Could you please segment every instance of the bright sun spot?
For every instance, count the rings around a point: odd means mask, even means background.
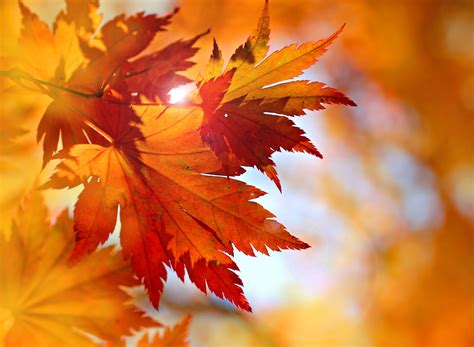
[[[170,94],[170,103],[173,104],[184,103],[182,102],[186,101],[187,97],[192,90],[196,88],[194,84],[188,84],[186,85],[180,86],[176,88],[171,89],[168,94],[169,96]]]

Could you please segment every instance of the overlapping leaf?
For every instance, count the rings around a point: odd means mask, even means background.
[[[114,253],[110,247],[100,250],[72,268],[68,266],[67,261],[72,250],[74,237],[73,224],[66,211],[61,214],[52,226],[49,221],[46,208],[38,191],[29,195],[23,204],[13,224],[13,231],[8,242],[0,233],[0,343],[4,346],[90,346],[97,345],[83,333],[95,336],[113,345],[121,344],[121,337],[140,327],[157,325],[130,303],[131,298],[118,286],[136,286],[129,264],[124,261],[121,253]]]
[[[27,82],[54,98],[38,127],[38,139],[44,137],[44,163],[53,158],[61,137],[63,150],[55,157],[62,160],[46,187],[63,188],[82,184],[84,188],[74,209],[74,227],[77,240],[69,261],[76,263],[108,238],[120,218],[123,255],[131,261],[134,273],[145,285],[152,303],[157,308],[169,266],[183,281],[186,274],[201,291],[211,291],[246,311],[251,309],[244,296],[237,266],[232,259],[234,248],[248,255],[254,255],[255,250],[268,255],[268,250],[303,249],[309,246],[288,233],[272,214],[253,201],[265,193],[236,179],[217,175],[233,176],[243,172],[245,166],[254,166],[264,172],[279,186],[279,182],[271,155],[278,150],[298,151],[319,155],[317,150],[287,116],[302,115],[305,109],[321,109],[323,103],[354,104],[347,97],[321,84],[304,81],[280,82],[298,76],[318,58],[335,38],[337,33],[324,40],[287,47],[268,56],[269,24],[267,3],[255,33],[233,55],[224,72],[221,54],[216,44],[205,75],[191,103],[179,106],[169,105],[167,94],[169,90],[190,80],[179,74],[194,64],[190,60],[196,51],[195,44],[201,35],[189,40],[180,40],[149,54],[142,54],[156,34],[168,24],[172,15],[161,17],[139,13],[130,17],[118,16],[98,29],[97,1],[80,2],[69,0],[65,12],[61,12],[54,27],[61,21],[76,29],[76,35],[72,42],[84,59],[72,73],[61,47],[53,42],[46,46],[49,50],[59,52],[55,70],[42,75],[47,81],[38,80],[30,69],[31,75],[16,74],[16,81]],[[25,25],[37,25],[44,40],[54,41],[54,34],[22,5]],[[21,44],[29,49],[32,41],[24,29]]]
[[[303,115],[305,109],[312,110],[324,109],[323,104],[340,104],[356,106],[354,102],[334,89],[325,87],[322,82],[296,81],[285,82],[302,74],[304,70],[313,65],[335,39],[342,29],[325,39],[300,45],[293,44],[275,52],[266,58],[268,51],[269,31],[268,2],[267,2],[255,32],[247,39],[246,43],[238,48],[231,58],[224,72],[220,72],[224,64],[216,41],[206,72],[206,79],[200,89],[205,115],[202,131],[203,140],[209,144],[224,164],[224,169],[218,173],[230,175],[242,173],[242,166],[254,166],[266,174],[281,188],[271,156],[274,152],[282,150],[304,152],[321,157],[319,152],[301,130],[289,119],[283,116],[292,116]]]
[[[68,0],[66,11],[61,11],[54,22],[53,31],[24,5],[20,1],[20,6],[23,17],[23,28],[20,39],[22,55],[21,64],[22,71],[17,73],[17,79],[30,87],[38,88],[52,97],[53,101],[46,111],[39,125],[37,137],[39,142],[43,138],[44,164],[48,163],[56,151],[61,140],[63,149],[69,149],[73,144],[86,143],[91,130],[85,121],[93,122],[92,115],[77,113],[77,104],[82,102],[73,95],[83,98],[99,98],[108,92],[110,85],[117,81],[116,75],[125,75],[134,91],[150,97],[159,96],[164,99],[172,85],[179,85],[190,81],[176,73],[193,65],[188,59],[197,52],[193,45],[200,36],[190,40],[178,41],[153,54],[134,61],[131,60],[146,49],[157,32],[163,31],[174,13],[161,17],[141,13],[128,17],[121,15],[113,19],[97,30],[102,15],[97,13],[98,2],[94,0],[84,1]],[[62,88],[53,87],[50,83],[39,83],[38,80],[58,83]],[[122,89],[123,94],[131,95]],[[144,79],[149,82],[143,84]]]
[[[237,267],[228,255],[234,254],[232,246],[249,255],[254,255],[253,249],[267,254],[267,248],[275,250],[289,248],[296,249],[307,248],[306,244],[291,236],[282,225],[271,219],[273,215],[254,202],[248,201],[263,195],[261,191],[242,182],[221,177],[205,176],[201,173],[216,171],[222,166],[213,153],[201,140],[199,131],[203,115],[200,108],[131,107],[104,103],[97,101],[95,114],[106,121],[98,124],[114,139],[114,144],[102,145],[76,145],[71,149],[48,185],[57,188],[78,184],[82,180],[86,187],[75,208],[76,231],[79,235],[76,250],[78,256],[93,250],[103,241],[114,228],[118,205],[120,204],[121,238],[125,256],[131,258],[133,267],[138,277],[143,278],[153,304],[158,307],[159,297],[163,287],[162,279],[166,279],[165,263],[177,269],[186,268],[191,279],[201,290],[206,291],[206,286],[220,297],[224,296],[238,306],[249,310],[248,304],[242,294],[241,281],[233,272]],[[120,123],[108,126],[106,122],[111,116],[120,117]],[[89,177],[97,177],[98,181],[89,181]],[[97,218],[89,218],[93,210]],[[135,111],[142,116],[138,122]]]

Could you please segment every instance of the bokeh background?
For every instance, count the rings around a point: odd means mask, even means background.
[[[186,313],[193,314],[190,339],[192,346],[285,346],[298,347],[373,346],[392,347],[415,346],[466,347],[474,345],[474,233],[474,146],[474,2],[470,0],[270,0],[271,51],[288,44],[326,37],[346,22],[346,29],[316,66],[306,71],[304,78],[321,81],[342,91],[356,101],[358,108],[332,106],[296,120],[324,155],[323,160],[300,154],[282,153],[274,156],[283,186],[281,194],[264,175],[251,169],[241,178],[270,193],[258,200],[296,235],[314,247],[302,252],[285,252],[253,258],[237,255],[246,294],[254,310],[253,314],[240,313],[227,303],[211,296],[206,297],[188,283],[183,284],[173,276],[167,284],[159,313],[152,313],[163,323],[174,323]],[[142,11],[165,13],[177,6],[182,8],[167,33],[157,35],[152,47],[159,47],[173,40],[191,37],[211,27],[212,33],[200,41],[201,50],[194,60],[199,64],[188,73],[193,76],[202,71],[212,48],[212,37],[217,38],[226,59],[254,28],[263,6],[264,0],[153,0],[145,1],[101,0],[106,21],[120,13]],[[3,88],[0,141],[1,195],[0,208],[4,221],[23,193],[37,181],[41,166],[41,154],[35,144],[34,129],[48,102],[47,98],[26,94],[11,99]],[[4,0],[0,2],[1,18],[2,55],[13,52],[21,24],[16,0]],[[50,24],[63,4],[61,0],[23,0]],[[54,214],[73,204],[78,191],[47,192],[48,203]],[[142,305],[147,305],[145,296],[134,290]]]

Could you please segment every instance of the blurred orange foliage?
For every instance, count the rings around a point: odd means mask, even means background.
[[[173,313],[192,312],[195,316],[191,328],[191,340],[203,345],[320,346],[328,347],[344,345],[429,347],[434,346],[465,347],[474,345],[474,263],[473,258],[474,186],[473,137],[474,83],[473,6],[470,0],[375,1],[271,0],[270,5],[272,35],[271,48],[275,49],[295,40],[303,42],[327,35],[346,22],[346,30],[316,68],[308,71],[311,76],[330,76],[338,87],[352,96],[359,105],[358,109],[335,108],[306,116],[320,133],[325,160],[311,166],[295,160],[282,169],[282,184],[285,198],[295,194],[322,205],[343,224],[344,240],[329,249],[338,254],[337,263],[328,270],[334,278],[330,290],[257,312],[252,316],[241,314],[192,295],[185,298],[166,295],[163,305]],[[182,0],[166,2],[166,11],[178,5],[182,8],[170,28],[172,38],[182,37],[189,38],[211,27],[212,33],[202,39],[195,61],[200,62],[188,73],[194,77],[208,60],[214,35],[220,43],[225,58],[229,57],[234,47],[242,42],[253,28],[262,8],[263,1]],[[41,166],[39,153],[32,157],[34,139],[16,126],[25,120],[34,125],[46,104],[41,100],[4,94],[15,92],[9,86],[1,85],[2,99],[1,165],[11,152],[11,138],[23,154],[16,159],[18,167]],[[2,212],[8,210],[35,179],[32,170],[2,171],[2,200]],[[3,52],[15,52],[20,20],[16,3],[8,1],[0,4],[3,21],[0,31]],[[321,249],[335,231],[334,223],[322,224],[314,218],[297,221],[298,227],[311,238],[315,228]],[[109,11],[132,13],[143,4],[132,1],[120,1],[107,4]],[[61,2],[32,0],[24,2],[36,10],[46,3],[56,12]]]
[[[347,189],[347,182],[353,182],[350,171],[340,175],[324,168],[325,162],[314,172],[291,170],[283,189],[296,189],[303,176],[312,175],[321,181],[311,198],[322,200],[349,223],[345,233],[358,233],[353,241],[362,245],[366,259],[363,264],[369,277],[361,283],[351,282],[342,284],[353,288],[348,295],[357,297],[365,312],[360,316],[369,338],[364,343],[380,346],[469,346],[474,343],[474,276],[473,270],[474,172],[473,152],[474,146],[474,47],[472,39],[474,12],[471,1],[374,1],[362,0],[340,1],[295,1],[273,0],[270,4],[273,44],[278,40],[285,42],[298,38],[302,41],[326,34],[346,21],[347,27],[340,40],[322,61],[328,76],[335,76],[335,85],[355,98],[359,109],[332,108],[316,116],[321,117],[331,146],[325,156],[330,162],[351,155],[362,168],[363,174],[377,191],[362,198],[356,189]],[[222,50],[228,54],[232,43],[242,39],[242,28],[250,28],[261,6],[258,1],[241,1],[238,6],[233,2],[185,0],[180,2],[182,10],[172,29],[187,34],[210,26],[219,40],[228,44]],[[419,177],[413,184],[414,188],[428,179],[435,182],[432,188],[440,203],[426,223],[414,225],[400,211],[415,191],[401,189],[397,174],[409,174],[410,167],[401,170],[393,163],[380,162],[381,150],[393,149],[412,159],[412,166],[425,168],[430,177]],[[320,315],[325,316],[326,310],[306,309],[306,319],[314,320],[312,340],[315,346],[334,346],[339,344],[326,342],[317,327]],[[289,323],[284,320],[273,332],[276,342],[285,335],[296,336],[299,330],[282,328]],[[438,203],[433,199],[410,206],[414,215],[421,215]],[[391,213],[380,200],[395,200],[397,213]],[[353,336],[338,343],[346,345],[360,341]],[[328,296],[329,308],[335,299]],[[299,344],[286,339],[291,347]],[[337,325],[348,326],[352,325],[334,321]],[[297,316],[287,315],[288,322]],[[268,312],[267,318],[277,314]]]

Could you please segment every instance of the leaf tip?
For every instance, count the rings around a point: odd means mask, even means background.
[[[23,17],[24,17],[29,14],[31,14],[31,12],[29,8],[24,4],[22,0],[18,0],[18,5],[20,9],[22,16]]]
[[[251,313],[253,312],[252,308],[248,302],[246,301],[245,300],[245,304],[239,307],[242,309],[247,312]]]
[[[180,8],[178,5],[177,8],[176,6],[170,14],[172,16],[176,15],[178,12],[179,14]]]

